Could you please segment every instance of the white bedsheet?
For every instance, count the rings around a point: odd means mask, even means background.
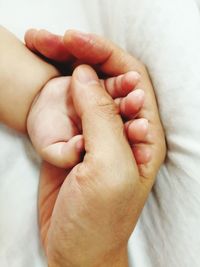
[[[22,38],[24,32],[28,27],[45,28],[61,34],[68,28],[73,28],[100,33],[118,43],[128,51],[139,57],[148,67],[155,89],[166,134],[168,146],[168,154],[165,162],[160,171],[156,182],[136,229],[129,242],[130,267],[200,267],[200,179],[199,175],[200,169],[200,59],[200,15],[199,11],[200,1],[188,0],[128,0],[124,1],[116,0],[72,0],[15,1],[7,0],[0,0],[0,23]],[[37,193],[39,160],[32,149],[30,143],[26,138],[0,125],[0,243],[0,267],[45,267],[45,262],[39,241],[37,223]]]

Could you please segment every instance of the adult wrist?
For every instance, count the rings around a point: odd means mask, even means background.
[[[95,259],[95,261],[90,263],[89,264],[90,260],[89,259],[85,259],[84,262],[82,261],[78,264],[76,258],[76,262],[73,266],[73,260],[67,261],[65,258],[65,260],[60,257],[58,260],[50,263],[48,263],[48,267],[127,267],[129,266],[128,261],[128,256],[127,245],[126,247],[120,250],[118,250],[114,252],[110,252],[106,255],[105,256],[100,258],[101,259]]]

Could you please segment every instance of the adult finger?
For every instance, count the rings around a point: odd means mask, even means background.
[[[109,158],[113,163],[113,159],[119,160],[120,157],[124,158],[124,163],[128,157],[128,163],[132,157],[134,163],[134,161],[130,147],[125,136],[123,123],[119,115],[119,111],[113,100],[101,85],[97,75],[91,67],[86,65],[82,65],[76,68],[72,76],[72,80],[71,87],[74,105],[77,112],[81,119],[82,123],[83,134],[86,153],[85,155],[92,154],[94,158],[98,157],[104,160]]]
[[[39,30],[31,29],[26,32],[25,37],[25,41],[28,48],[35,52],[38,52],[48,58],[58,62],[67,62],[72,55],[75,57],[77,62],[82,62],[94,65],[99,65],[101,71],[111,76],[116,75],[122,74],[128,71],[133,70],[137,70],[142,71],[142,66],[138,60],[126,53],[119,47],[115,45],[110,41],[102,37],[98,36],[94,34],[89,34],[81,32],[74,30],[70,30],[66,31],[64,37],[51,33],[45,30]]]
[[[119,47],[115,45],[110,41],[104,38],[94,34],[88,34],[73,30],[67,30],[63,38],[64,46],[65,44],[66,49],[78,59],[86,63],[94,65],[100,65],[101,71],[107,74],[112,76],[119,75],[131,70],[140,71],[142,66],[137,59],[124,52],[124,50]]]
[[[122,74],[132,70],[137,72],[142,76],[135,89],[142,88],[145,93],[145,99],[143,107],[138,114],[138,118],[146,118],[149,122],[149,132],[152,140],[148,142],[144,145],[151,150],[151,160],[148,166],[145,165],[140,168],[140,173],[142,177],[155,177],[157,171],[164,159],[166,149],[165,147],[164,134],[160,120],[154,91],[147,71],[144,65],[135,58],[111,42],[101,37],[91,34],[80,33],[76,31],[66,31],[64,38],[64,42],[67,49],[76,57],[83,61],[98,65],[101,71],[107,75],[114,76]],[[81,46],[81,50],[77,48]],[[78,45],[74,46],[76,42]]]
[[[69,53],[63,42],[63,40],[62,36],[56,35],[44,30],[29,29],[25,34],[25,38],[24,36],[25,42],[27,47],[34,52],[40,53],[42,55],[47,58],[57,62],[65,62],[65,63],[72,60],[73,56]]]

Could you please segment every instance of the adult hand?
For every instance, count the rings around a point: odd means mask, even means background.
[[[142,180],[140,176],[130,147],[124,134],[123,124],[113,100],[101,86],[96,74],[90,66],[82,65],[76,68],[72,76],[72,95],[76,111],[81,118],[86,153],[82,162],[77,165],[71,170],[63,170],[44,163],[41,174],[39,206],[40,210],[40,223],[41,235],[50,267],[69,267],[77,266],[86,267],[107,266],[111,267],[128,266],[127,253],[127,242],[133,230],[148,194],[152,180]]]
[[[139,168],[141,179],[148,183],[149,191],[159,168],[164,159],[166,150],[164,134],[160,120],[157,106],[153,88],[146,69],[142,63],[111,42],[103,38],[93,34],[87,34],[70,30],[65,33],[64,37],[52,34],[44,30],[29,30],[25,36],[26,45],[33,51],[41,54],[55,63],[62,64],[70,63],[76,66],[82,62],[90,64],[104,74],[112,76],[119,75],[131,70],[138,71],[141,75],[140,81],[136,87],[145,90],[145,100],[144,107],[138,115],[137,118],[146,118],[149,122],[149,132],[148,139],[145,144],[135,145],[134,150],[134,154],[137,153],[137,158],[145,156],[145,153],[151,155],[151,160],[146,164],[140,165]]]
[[[143,109],[138,116],[149,120],[149,134],[147,142],[137,147],[137,153],[143,153],[150,151],[151,159],[148,163],[138,166],[139,176],[138,176],[134,159],[129,153],[130,149],[124,144],[118,149],[124,137],[121,129],[121,135],[112,122],[116,121],[117,115],[110,116],[113,112],[110,104],[106,105],[101,103],[106,99],[97,94],[92,103],[84,96],[89,95],[91,91],[87,84],[87,90],[83,90],[85,95],[81,95],[77,99],[78,106],[84,107],[80,114],[85,126],[86,150],[86,156],[83,163],[75,168],[79,175],[72,171],[67,177],[68,171],[60,170],[46,164],[43,167],[42,177],[40,189],[40,206],[41,232],[48,257],[51,266],[76,266],[74,262],[79,266],[127,266],[126,243],[132,231],[154,181],[157,172],[165,156],[166,149],[163,131],[159,116],[152,85],[145,67],[141,62],[107,40],[92,34],[85,34],[74,31],[67,31],[64,37],[51,34],[45,31],[30,30],[26,35],[25,39],[28,47],[34,51],[59,64],[69,63],[75,66],[82,62],[86,62],[98,69],[103,74],[112,76],[119,75],[131,70],[141,73],[141,81],[137,87],[145,91],[146,98]],[[109,122],[107,126],[108,132],[104,130],[98,122],[100,118]],[[98,107],[94,115],[85,111],[91,109],[91,105]],[[91,153],[87,148],[90,141],[94,148],[95,153]],[[80,105],[79,101],[84,101],[86,105]],[[79,178],[72,179],[73,174]],[[101,143],[97,137],[102,137]],[[118,145],[115,150],[115,141]],[[83,88],[79,85],[75,88]],[[87,126],[86,120],[91,127]],[[113,263],[108,261],[113,259]]]

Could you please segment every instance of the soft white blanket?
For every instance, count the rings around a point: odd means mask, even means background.
[[[30,1],[20,0],[16,1],[6,0],[0,0],[0,23],[21,37],[28,27],[46,28],[58,33],[63,33],[66,28],[77,28],[102,34],[111,39],[139,58],[147,65],[154,85],[168,144],[168,154],[166,160],[161,169],[137,227],[132,236],[129,244],[130,266],[139,267],[200,267],[200,261],[200,158],[200,123],[199,119],[200,111],[200,15],[199,11],[200,1],[190,0],[128,0],[124,1],[116,0],[87,0],[83,1],[57,0]],[[37,193],[39,160],[26,138],[1,125],[0,130],[0,253],[0,267],[44,267],[45,263],[39,241],[37,223]]]

